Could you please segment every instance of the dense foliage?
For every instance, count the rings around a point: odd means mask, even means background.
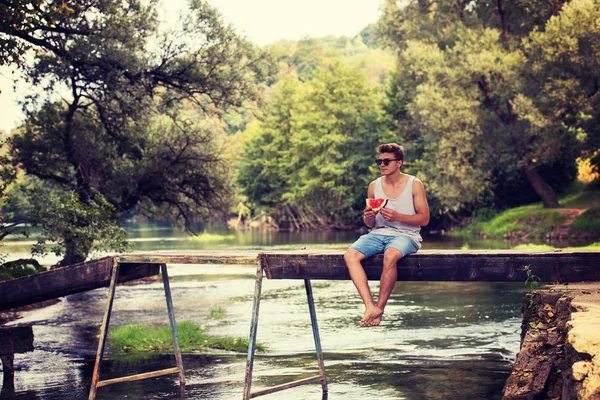
[[[398,136],[413,146],[420,161],[419,172],[433,199],[436,213],[446,215],[459,215],[485,205],[494,207],[512,205],[534,200],[528,194],[535,191],[546,207],[558,207],[555,188],[566,188],[575,176],[575,159],[583,149],[597,149],[598,88],[597,48],[600,37],[592,24],[581,23],[581,18],[595,20],[600,16],[597,1],[588,0],[558,1],[529,0],[516,2],[439,0],[431,2],[411,1],[400,3],[388,0],[378,26],[381,40],[398,54],[397,73],[389,91],[388,111],[396,120]]]
[[[330,37],[278,42],[259,50],[226,26],[205,0],[193,0],[177,27],[163,28],[159,23],[157,2],[94,0],[0,0],[0,65],[16,65],[41,92],[23,101],[29,115],[25,124],[10,136],[2,152],[0,197],[14,179],[22,185],[9,191],[20,196],[21,212],[44,231],[35,252],[51,251],[65,255],[64,263],[82,261],[92,250],[123,249],[127,240],[117,223],[130,215],[176,220],[189,227],[192,222],[214,217],[218,209],[245,217],[268,216],[275,227],[293,229],[352,228],[358,225],[368,184],[379,175],[373,161],[380,142],[398,142],[406,148],[405,172],[417,175],[424,182],[436,226],[541,200],[546,208],[558,207],[557,194],[574,180],[578,156],[598,165],[600,142],[600,32],[595,24],[600,18],[600,0],[482,0],[386,1],[379,21],[351,38]],[[0,236],[12,228],[0,219]]]
[[[388,0],[377,25],[348,41],[328,39],[300,41],[292,54],[275,46],[273,50],[284,70],[297,72],[299,83],[287,83],[272,99],[263,122],[246,130],[246,148],[240,168],[239,185],[254,207],[265,211],[279,221],[291,221],[290,226],[342,226],[358,219],[367,182],[376,177],[376,169],[368,170],[367,163],[343,164],[338,159],[350,160],[358,154],[367,160],[377,141],[387,139],[404,144],[407,154],[407,172],[416,174],[424,181],[436,225],[453,223],[482,209],[503,209],[541,200],[545,207],[558,207],[557,192],[566,189],[576,176],[576,158],[583,154],[594,154],[600,137],[597,132],[599,73],[597,66],[598,33],[589,25],[576,25],[579,20],[591,21],[598,17],[598,1],[584,0],[544,2],[533,0],[519,2],[442,0],[400,2]],[[326,58],[332,48],[344,48],[346,56],[368,50],[367,41],[357,42],[361,37],[372,44],[374,37],[397,56],[394,74],[381,73],[379,83],[387,84],[387,99],[378,100],[385,117],[373,124],[364,141],[347,152],[336,153],[338,142],[351,139],[359,130],[347,131],[323,130],[301,121],[305,115],[312,122],[312,98],[304,93],[319,85],[327,89],[321,94],[332,102],[345,102],[319,72],[328,70]],[[343,121],[334,112],[328,111],[317,116],[326,128],[330,120]],[[304,127],[317,134],[309,140],[294,139]],[[359,101],[351,100],[355,107],[346,110],[359,119],[363,109]],[[327,185],[340,188],[346,199],[332,197]],[[392,121],[393,136],[386,133],[385,119]],[[354,186],[350,189],[345,180],[348,174],[354,176]],[[308,168],[312,160],[319,160],[318,167]],[[311,150],[307,159],[301,158],[307,147]],[[307,200],[311,195],[320,199]],[[366,65],[354,66],[366,70]]]
[[[47,241],[57,242],[54,251],[65,255],[64,264],[85,260],[95,241],[109,241],[108,247],[122,250],[125,237],[116,223],[132,212],[179,221],[189,228],[191,223],[207,213],[228,209],[227,164],[222,161],[221,152],[224,140],[219,117],[224,110],[260,99],[262,83],[270,81],[275,71],[268,55],[238,36],[204,0],[193,0],[178,26],[163,30],[159,24],[156,2],[93,0],[54,1],[22,0],[2,3],[0,11],[3,23],[0,27],[1,61],[21,67],[30,82],[46,91],[36,98],[27,99],[28,118],[24,126],[9,138],[6,166],[22,169],[39,189],[24,191],[32,196],[31,222],[43,228],[38,250],[43,252]],[[31,62],[24,61],[24,54],[34,54]]]
[[[314,71],[312,79],[305,84],[300,82],[296,74],[290,74],[274,91],[273,97],[265,112],[264,119],[248,128],[243,154],[238,165],[238,183],[253,205],[263,207],[282,227],[295,229],[352,226],[356,219],[356,210],[362,208],[368,184],[373,174],[370,170],[374,163],[377,145],[383,141],[389,141],[388,121],[381,108],[381,94],[367,85],[364,73],[337,63]]]

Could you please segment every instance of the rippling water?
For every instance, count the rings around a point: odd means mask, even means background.
[[[447,399],[501,399],[501,391],[519,347],[521,316],[520,309],[525,289],[524,284],[492,283],[397,282],[381,326],[365,328],[358,325],[364,308],[351,281],[312,281],[330,394],[328,400]],[[24,313],[24,318],[14,323],[32,323],[35,336],[35,352],[15,355],[15,393],[2,392],[0,399],[87,399],[97,344],[97,337],[105,308],[107,289],[100,289],[65,297],[58,304]],[[303,281],[271,281],[264,279],[257,340],[267,346],[267,353],[257,353],[254,370],[253,389],[272,386],[315,375],[318,371]],[[210,334],[237,337],[248,337],[254,289],[255,267],[195,265],[170,265],[169,269],[176,318],[208,325]],[[245,354],[213,352],[207,354],[183,354],[187,384],[184,398],[225,400],[242,398],[246,358]],[[110,326],[134,323],[168,324],[162,283],[152,283],[118,286]],[[97,399],[180,399],[178,377],[174,375],[103,387],[98,390]],[[101,380],[175,366],[172,354],[159,355],[108,355],[102,365]],[[311,384],[265,396],[264,399],[321,399],[320,384]],[[220,307],[228,311],[225,320],[207,319],[210,309]],[[372,291],[377,292],[377,282],[371,282]]]

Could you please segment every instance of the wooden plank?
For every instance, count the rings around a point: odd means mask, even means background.
[[[398,280],[405,281],[510,281],[525,282],[527,275],[522,269],[528,265],[532,272],[544,282],[561,282],[600,281],[600,252],[553,251],[549,252],[510,251],[489,251],[432,250],[419,252],[402,259],[398,264]],[[254,265],[260,262],[269,279],[350,279],[343,258],[344,250],[318,251],[263,252],[259,254],[255,251],[226,251],[171,253],[140,253],[117,255],[116,260],[127,268],[122,268],[119,283],[158,274],[160,264],[197,264]],[[106,257],[101,259],[57,269],[0,283],[0,311],[92,289],[108,286],[114,257]],[[379,280],[382,268],[382,255],[367,260],[363,263],[369,280]]]
[[[238,251],[234,252],[228,251],[201,251],[203,252],[173,253],[163,253],[159,252],[147,253],[135,253],[118,255],[116,258],[118,262],[123,264],[130,263],[147,263],[170,264],[216,264],[239,265],[258,265],[258,251]]]
[[[7,281],[0,282],[0,311],[26,305],[102,287],[108,287],[110,280],[110,276],[114,261],[114,257],[106,257],[101,259],[73,265]],[[138,263],[129,265],[121,269],[119,276],[119,282],[124,282],[159,274],[159,265]]]
[[[35,350],[34,349],[33,342],[34,338],[33,331],[31,326],[12,326],[8,327],[0,326],[0,355],[11,355],[17,353],[23,353]]]
[[[423,251],[404,258],[398,262],[398,281],[505,281],[526,282],[527,275],[523,268],[528,266],[533,274],[540,278],[542,282],[561,282],[600,281],[600,252],[571,252],[563,251],[541,252],[499,251]],[[343,252],[321,254],[309,252],[304,254],[280,253],[260,253],[259,258],[266,275],[269,279],[310,279],[343,280],[350,279],[343,257]],[[382,269],[383,258],[381,254],[362,262],[369,280],[379,280]]]

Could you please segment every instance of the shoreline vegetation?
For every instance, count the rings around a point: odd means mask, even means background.
[[[109,336],[109,345],[113,352],[124,353],[173,352],[173,346],[170,325],[152,325],[132,324],[111,328]],[[208,335],[208,327],[189,321],[177,322],[177,334],[181,352],[194,352],[212,350],[221,350],[231,352],[245,353],[248,349],[248,338],[217,337]],[[257,342],[256,349],[263,352],[268,349],[262,344]]]
[[[173,351],[173,344],[170,325],[166,324],[153,325],[145,324],[128,324],[130,325],[117,326],[110,329],[109,340],[109,345],[113,352],[120,353],[142,353],[169,352]],[[208,350],[218,350],[243,353],[248,350],[248,338],[221,337],[208,335],[209,324],[200,324],[190,321],[184,321],[176,324],[179,345],[182,352],[204,352]],[[216,321],[220,324],[227,324],[227,311],[222,306],[215,306],[210,309],[206,318],[212,322]],[[268,349],[261,343],[256,343],[256,350],[264,352]]]
[[[562,241],[568,244],[575,243],[577,247],[587,247],[600,241],[600,190],[584,190],[566,194],[559,200],[560,208],[544,208],[541,202],[508,209],[499,213],[482,211],[455,229],[445,232],[445,234],[460,237],[473,236],[488,239],[513,239],[537,241],[544,240]]]

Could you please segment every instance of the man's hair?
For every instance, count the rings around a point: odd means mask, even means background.
[[[383,144],[378,147],[379,154],[384,153],[394,153],[394,157],[399,160],[404,160],[404,152],[403,147],[395,143],[390,143],[386,144]]]

